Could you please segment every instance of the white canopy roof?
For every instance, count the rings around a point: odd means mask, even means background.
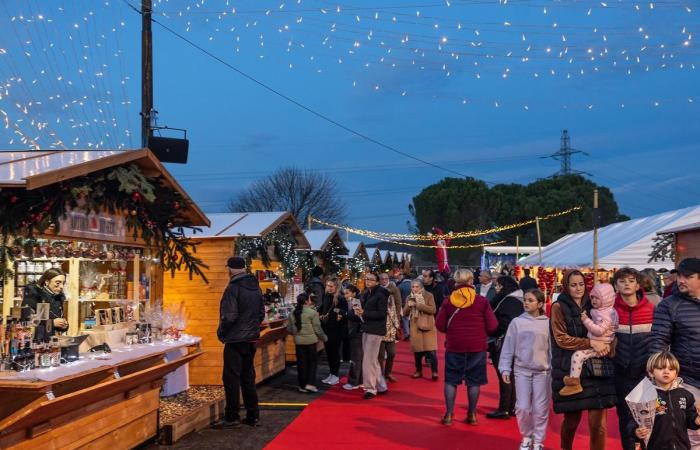
[[[311,246],[311,251],[323,251],[333,240],[335,238],[339,244],[344,246],[347,249],[337,230],[338,229],[319,229],[313,230],[304,230],[304,234]]]
[[[650,268],[657,269],[674,267],[673,261],[647,262],[653,245],[653,239],[660,230],[678,227],[700,221],[700,205],[667,212],[651,216],[608,225],[598,230],[599,267],[607,270],[622,267],[632,267],[637,269]],[[593,267],[593,231],[588,231],[566,235],[543,249],[542,256],[542,265],[547,267],[570,268]],[[534,266],[539,264],[539,257],[537,251],[530,256],[521,260],[519,264]]]
[[[358,256],[363,255],[367,258],[369,258],[363,242],[359,241],[343,241],[345,246],[349,251],[349,257],[353,257],[357,258]]]
[[[498,254],[510,254],[515,255],[516,251],[518,251],[520,255],[526,256],[534,253],[538,251],[538,246],[522,246],[518,247],[514,246],[484,246],[483,249],[485,253]]]

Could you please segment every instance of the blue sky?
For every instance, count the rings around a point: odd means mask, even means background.
[[[574,168],[591,173],[594,181],[612,188],[623,213],[637,217],[699,203],[698,148],[700,85],[695,67],[700,61],[695,34],[700,26],[700,12],[691,2],[671,0],[660,3],[626,1],[597,2],[532,0],[446,0],[335,3],[327,0],[279,1],[155,1],[155,18],[263,83],[346,126],[410,154],[487,181],[527,183],[558,171],[558,162],[539,158],[557,151],[562,128],[569,130],[573,147],[591,154],[574,156]],[[409,201],[424,187],[452,175],[380,148],[304,111],[223,66],[154,24],[155,103],[162,125],[189,129],[190,163],[168,167],[205,211],[221,212],[234,192],[277,168],[291,165],[323,171],[335,178],[347,204],[349,225],[385,231],[405,232]],[[139,146],[140,17],[122,1],[9,1],[0,6],[0,74],[4,88],[0,102],[0,140],[6,149],[27,148],[26,135],[46,149],[59,136],[67,148],[84,148],[102,140],[102,148]]]

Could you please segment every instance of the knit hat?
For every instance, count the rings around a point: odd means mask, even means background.
[[[594,286],[590,293],[591,297],[595,296],[601,300],[601,304],[600,309],[614,306],[614,303],[616,294],[611,284],[607,283],[601,283]]]
[[[227,261],[227,266],[232,269],[245,269],[246,265],[245,259],[241,257],[237,256],[232,256],[234,257],[230,257]]]
[[[679,273],[685,276],[690,276],[694,274],[700,274],[700,258],[686,258],[681,261],[677,268]]]

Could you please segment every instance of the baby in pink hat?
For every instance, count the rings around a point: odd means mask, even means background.
[[[583,311],[581,320],[588,331],[588,338],[592,341],[598,341],[609,344],[613,341],[619,324],[619,318],[614,307],[615,293],[611,284],[603,283],[597,285],[590,291],[590,297],[592,308],[590,312],[590,318]],[[577,351],[572,354],[570,376],[564,376],[564,387],[559,391],[560,395],[567,396],[579,393],[583,391],[580,381],[580,374],[585,361],[598,355],[593,348]]]

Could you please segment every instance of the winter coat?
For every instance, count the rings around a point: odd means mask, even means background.
[[[319,310],[319,316],[324,319],[321,321],[324,332],[328,335],[341,336],[345,333],[347,325],[348,304],[344,297],[339,295],[337,298],[337,302],[334,302],[334,294],[324,294],[322,304]],[[337,308],[338,312],[334,312]]]
[[[523,305],[523,290],[516,290],[499,300],[498,297],[494,298],[492,302],[493,311],[498,321],[498,326],[495,333],[493,333],[493,337],[497,338],[505,335],[512,320],[519,316],[524,312]]]
[[[582,321],[588,332],[587,336],[590,340],[594,340],[606,343],[612,343],[614,339],[614,332],[617,328],[619,324],[619,318],[614,307],[614,300],[610,298],[610,304],[606,304],[599,308],[591,308],[590,315]]]
[[[390,294],[389,301],[393,301],[395,310],[399,316],[402,310],[402,299],[401,292],[394,282],[389,282],[386,288]]]
[[[424,284],[424,290],[432,295],[436,305],[436,309],[435,313],[437,313],[441,306],[443,301],[448,295],[448,289],[446,283],[439,283],[435,281],[431,285],[425,286]]]
[[[388,306],[389,291],[379,285],[372,290],[366,289],[362,296],[363,319],[362,330],[364,333],[382,336],[386,335],[386,321]]]
[[[302,310],[301,319],[301,329],[297,329],[294,313],[288,317],[287,324],[287,329],[289,333],[293,335],[295,344],[298,345],[309,345],[316,344],[319,340],[326,342],[328,339],[321,326],[318,312],[312,307],[308,306],[304,306]]]
[[[37,303],[49,303],[49,319],[52,321],[57,318],[64,318],[64,303],[66,300],[65,296],[62,292],[58,294],[54,294],[45,288],[40,287],[35,283],[31,283],[24,287],[22,306],[29,306],[34,314],[37,312]],[[65,329],[54,327],[53,330],[61,332],[67,331],[67,326]]]
[[[497,294],[495,288],[495,283],[493,280],[485,296],[493,308],[495,305],[492,303]],[[476,293],[481,296],[481,284],[477,284],[475,287]]]
[[[422,294],[423,298],[423,303],[417,303],[415,307],[409,306],[408,301],[414,297],[410,295],[403,310],[404,316],[409,318],[410,332],[410,339],[411,347],[413,352],[421,352],[437,350],[437,333],[434,325],[431,330],[423,331],[418,328],[418,317],[419,313],[434,315],[437,307],[433,295],[425,289]]]
[[[673,295],[662,300],[655,309],[649,348],[649,354],[669,349],[677,357],[680,363],[680,375],[686,383],[700,389],[700,356],[697,355],[700,348],[700,299],[694,298],[682,293],[675,287]]]
[[[567,294],[563,293],[558,296],[557,302],[552,305],[550,327],[552,359],[552,388],[554,411],[559,413],[608,408],[614,406],[617,400],[614,382],[612,378],[598,378],[590,377],[585,369],[581,375],[581,384],[584,389],[581,393],[569,396],[560,396],[559,391],[564,387],[563,379],[570,374],[571,362],[571,357],[575,351],[590,349],[590,340],[586,337],[587,331],[582,322],[581,315],[584,309],[589,310],[591,305],[587,301],[582,309]]]
[[[446,301],[438,314],[436,321],[436,326],[438,330],[446,334],[446,351],[458,353],[487,351],[487,337],[495,332],[498,326],[498,322],[486,298],[475,294],[474,300],[468,307],[460,308],[454,305],[452,301]],[[458,285],[455,290],[455,293],[466,286]],[[449,317],[453,317],[448,328]],[[470,285],[468,288],[473,289]]]
[[[529,276],[524,276],[519,282],[519,286],[522,291],[525,292],[528,290],[538,288],[537,282],[534,278]]]
[[[691,450],[687,429],[696,430],[700,428],[695,422],[698,416],[693,395],[682,387],[682,379],[677,378],[669,390],[664,390],[657,387],[657,404],[654,422],[646,449],[651,450]],[[632,434],[637,427],[633,419],[629,426]]]
[[[650,344],[651,332],[654,311],[654,307],[644,295],[635,306],[628,306],[618,293],[615,299],[615,306],[619,319],[619,324],[616,334],[617,341],[614,359],[616,374],[626,376],[633,380],[641,380],[646,374],[646,364],[648,357],[648,349]]]
[[[219,340],[223,343],[250,342],[257,340],[260,335],[260,325],[265,317],[263,296],[256,277],[246,273],[241,273],[232,277],[223,294],[220,304],[220,321],[217,333]]]
[[[325,285],[321,278],[317,277],[312,277],[307,284],[306,291],[315,295],[315,306],[318,311],[321,307],[325,293]]]
[[[361,337],[362,331],[362,325],[363,321],[361,317],[356,315],[354,310],[352,307],[352,299],[345,302],[348,304],[347,327],[347,337],[352,338]],[[357,299],[355,300],[359,302],[361,300]]]
[[[549,320],[545,315],[534,317],[528,313],[524,313],[512,320],[507,331],[500,354],[498,370],[503,373],[510,373],[513,369],[519,373],[525,373],[529,374],[545,372],[551,370],[551,360]]]

